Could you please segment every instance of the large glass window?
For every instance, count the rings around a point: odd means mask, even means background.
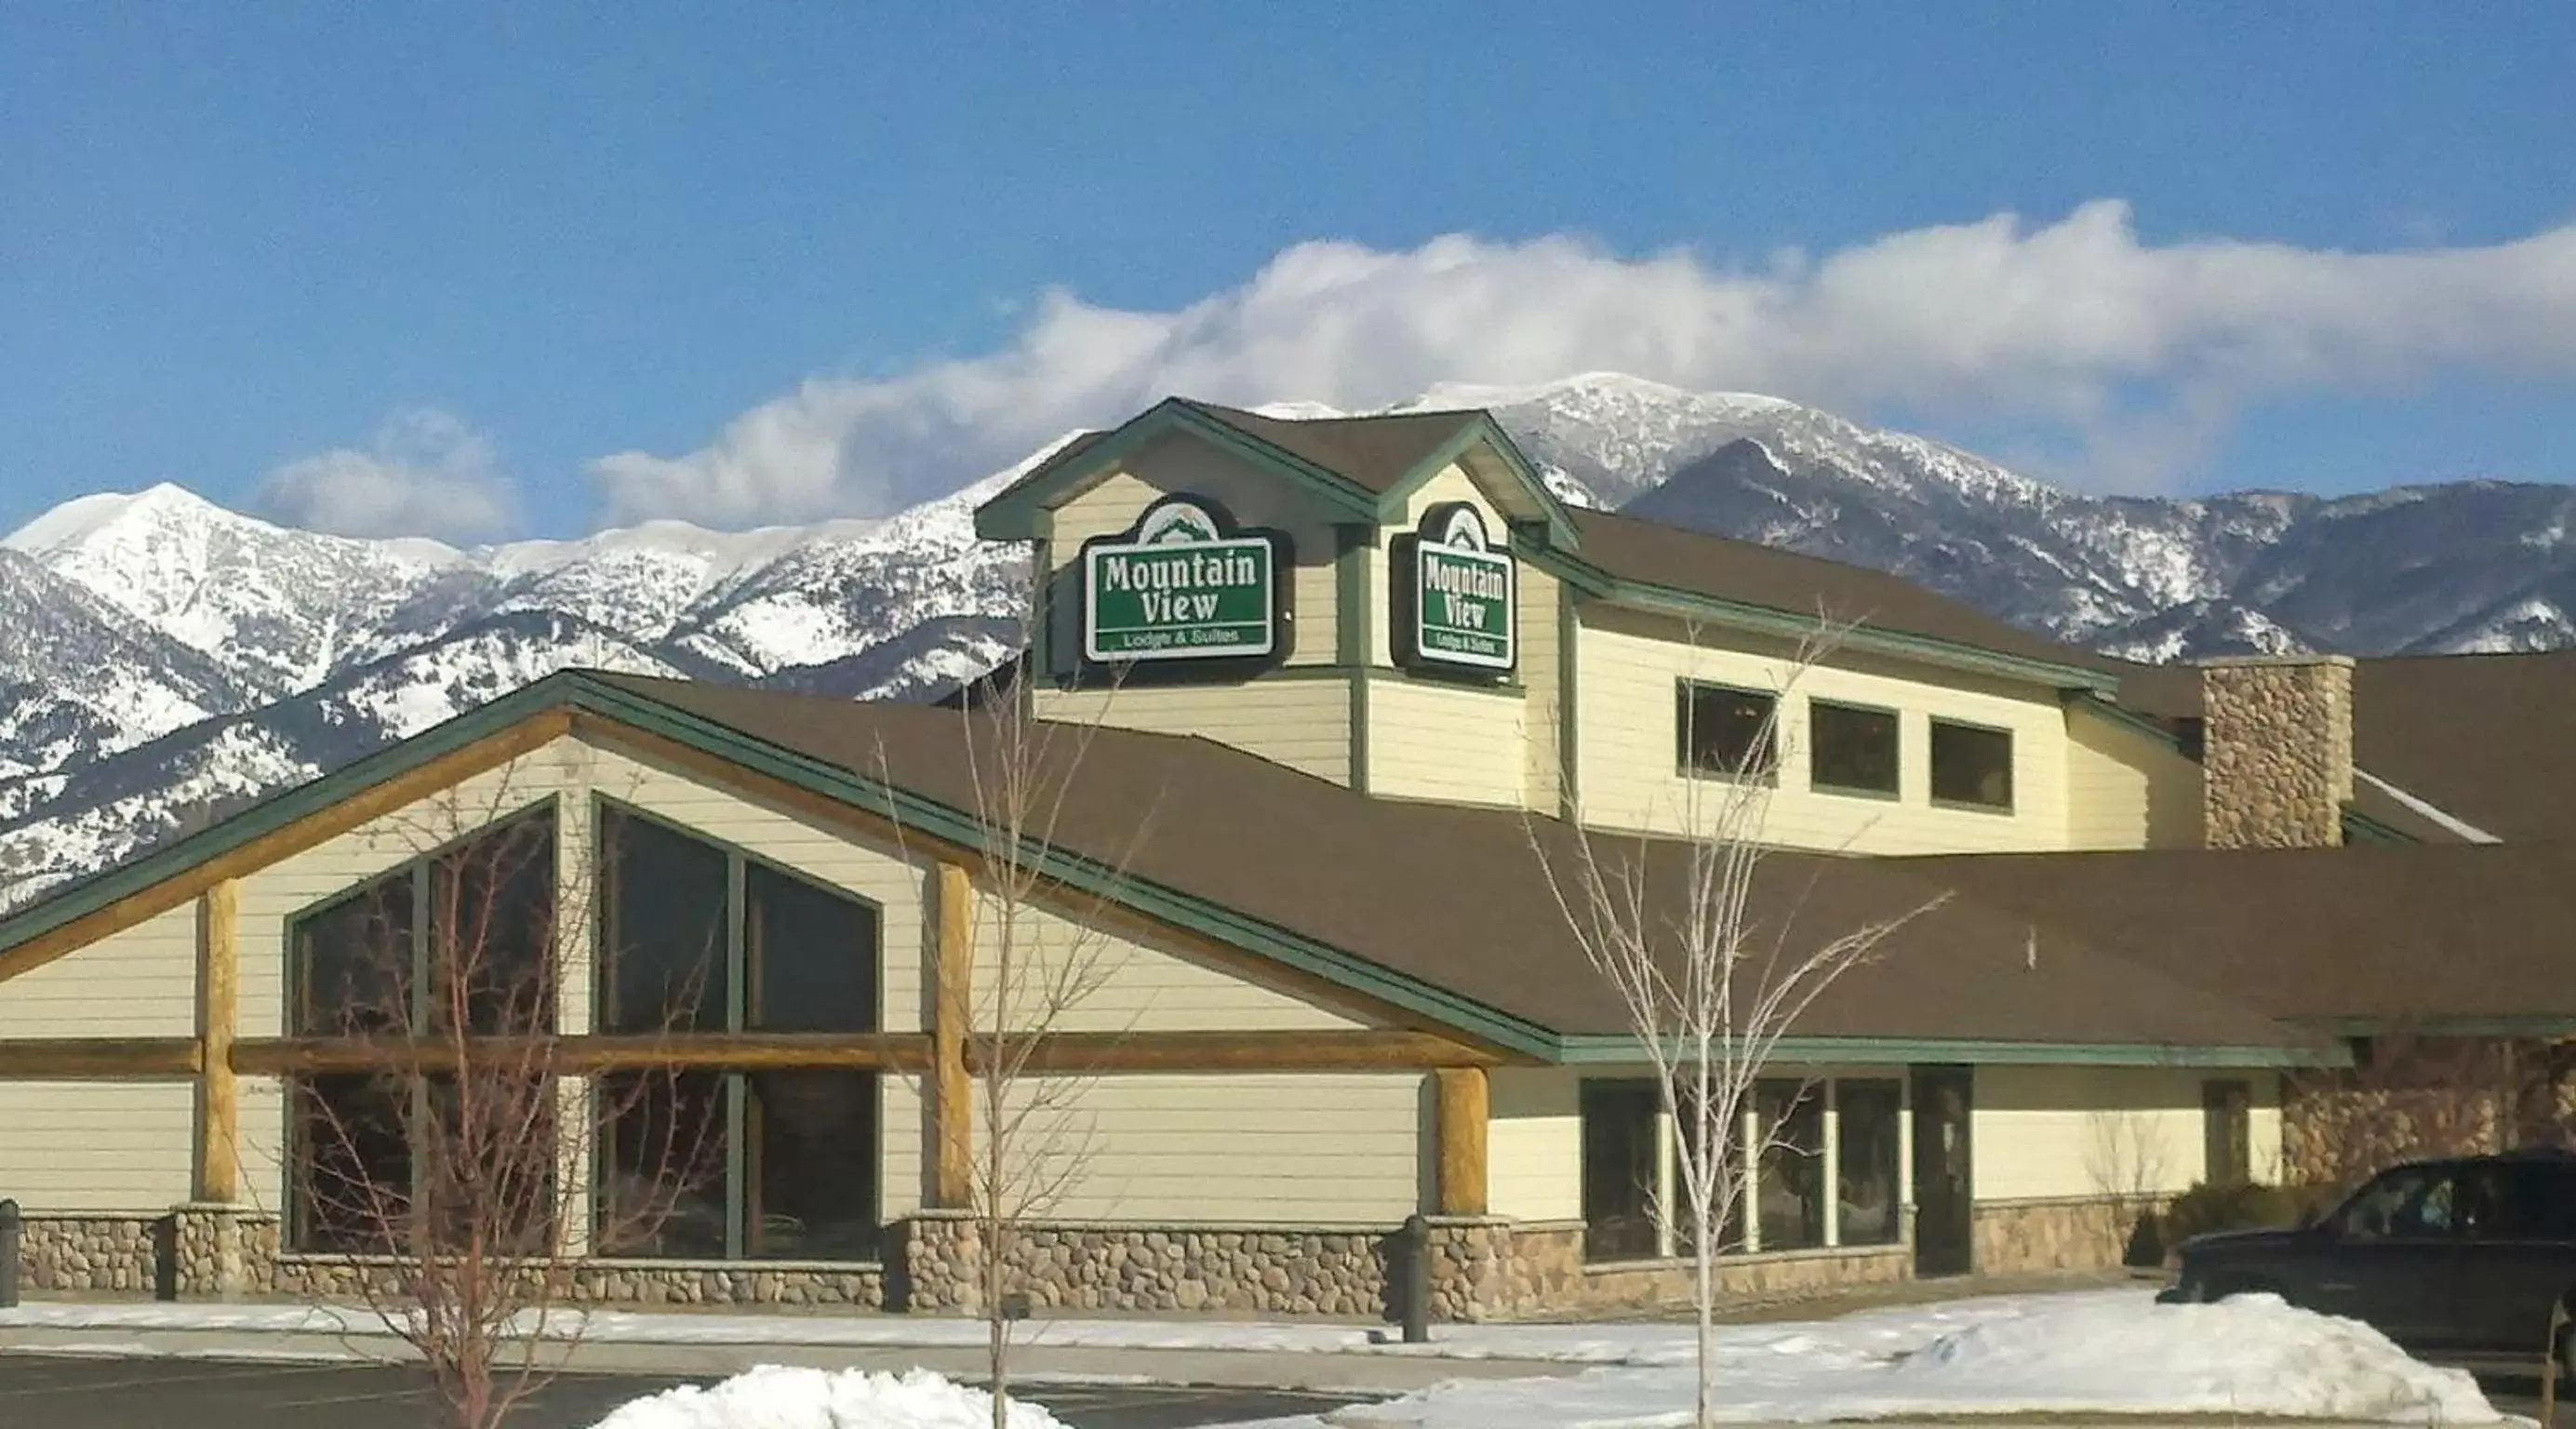
[[[292,1245],[301,1250],[324,1253],[366,1253],[387,1250],[386,1234],[402,1224],[413,1194],[413,1162],[406,1128],[410,1112],[408,1093],[391,1079],[359,1074],[311,1077],[297,1083],[291,1096],[292,1140],[299,1170],[291,1199]]]
[[[1823,1087],[1802,1082],[1766,1081],[1757,1085],[1756,1101],[1759,1153],[1755,1191],[1758,1249],[1765,1251],[1813,1248],[1825,1245]]]
[[[601,1028],[614,1034],[722,1030],[726,1023],[726,924],[728,861],[725,852],[651,821],[608,810],[601,822],[602,947]]]
[[[1840,1245],[1878,1245],[1898,1242],[1901,1228],[1900,1147],[1903,1096],[1901,1084],[1892,1080],[1845,1080],[1835,1083],[1838,1219]]]
[[[1685,772],[1735,777],[1769,779],[1775,771],[1773,717],[1777,699],[1773,694],[1684,681],[1677,686],[1677,762]]]
[[[1643,1259],[1658,1255],[1659,1239],[1654,1211],[1654,1195],[1658,1181],[1659,1095],[1653,1083],[1644,1081],[1586,1081],[1581,1088],[1582,1194],[1588,1260]]]
[[[550,806],[487,829],[293,920],[289,935],[293,975],[289,1023],[300,1036],[393,1039],[433,1033],[460,1015],[476,1033],[539,1032],[553,1027],[556,823]],[[295,1249],[328,1253],[375,1249],[421,1199],[425,1172],[470,1178],[474,1141],[423,1119],[444,1114],[454,1099],[435,1078],[399,1073],[301,1077],[290,1093],[293,1169],[288,1220]],[[530,1116],[531,1134],[551,1139],[551,1124],[541,1115]]]
[[[600,1222],[629,1227],[614,1253],[661,1257],[848,1260],[873,1258],[879,1233],[878,1078],[871,1072],[801,1070],[621,1080],[606,1089],[615,1113],[600,1164]],[[865,1034],[880,1028],[881,921],[871,904],[625,810],[609,809],[602,818],[603,918],[600,979],[604,1026],[615,1032]]]
[[[1809,701],[1810,778],[1812,786],[1831,791],[1896,795],[1899,791],[1899,718],[1893,711]]]
[[[2014,804],[2013,765],[2013,738],[2009,731],[1934,719],[1930,727],[1930,759],[1931,797],[1938,802],[2010,811]]]

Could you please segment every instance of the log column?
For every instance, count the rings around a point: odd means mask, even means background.
[[[228,878],[212,885],[200,898],[198,1032],[200,1047],[193,1195],[200,1204],[230,1204],[239,1200],[239,1155],[240,1111],[237,1081],[232,1064],[232,1049],[238,1025],[239,921],[239,882]]]
[[[1487,1073],[1480,1067],[1436,1069],[1437,1213],[1452,1216],[1482,1216],[1488,1214],[1488,1146],[1489,1094]]]
[[[938,868],[936,904],[935,991],[931,1036],[933,1093],[929,1110],[935,1125],[936,1169],[934,1202],[938,1209],[971,1209],[973,1089],[967,1057],[971,1029],[973,964],[973,890],[965,866],[943,862]]]

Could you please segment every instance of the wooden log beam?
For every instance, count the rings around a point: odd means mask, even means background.
[[[1402,1030],[1352,1029],[1047,1034],[1032,1041],[1010,1039],[1001,1054],[1015,1060],[1018,1070],[1032,1073],[1374,1071],[1418,1070],[1446,1066],[1481,1066],[1494,1059],[1477,1050],[1436,1035]],[[980,1074],[996,1057],[996,1038],[978,1034],[966,1050],[970,1070]]]
[[[654,1069],[711,1070],[824,1069],[858,1071],[922,1071],[929,1063],[928,1039],[917,1034],[696,1033],[688,1034],[477,1038],[469,1053],[478,1067],[497,1072],[519,1068],[559,1075]],[[424,1038],[420,1041],[306,1038],[302,1039],[242,1039],[232,1044],[232,1066],[240,1074],[290,1076],[414,1068],[434,1072],[455,1070],[461,1060],[454,1045]]]
[[[1479,1066],[1435,1069],[1437,1165],[1437,1209],[1440,1214],[1454,1216],[1482,1216],[1488,1213],[1488,1160],[1489,1092],[1487,1073]]]
[[[1020,1066],[1022,1072],[1064,1075],[1115,1072],[1401,1071],[1482,1066],[1479,1053],[1443,1039],[1413,1032],[1366,1030],[1059,1033],[1039,1037]],[[664,1036],[618,1035],[483,1038],[472,1044],[482,1065],[498,1070],[517,1065],[562,1075],[657,1068],[762,1070],[803,1068],[941,1073],[937,1034],[693,1033]],[[231,1043],[230,1066],[241,1075],[310,1075],[411,1066],[453,1071],[459,1060],[454,1046],[433,1039],[245,1038]],[[991,1063],[994,1038],[961,1035],[955,1071],[971,1077]],[[183,1074],[196,1070],[193,1039],[172,1039],[189,1054]],[[32,1044],[0,1042],[0,1050]]]
[[[936,1159],[934,1205],[947,1209],[972,1208],[973,1088],[966,1049],[972,1023],[973,935],[973,891],[968,870],[960,864],[945,861],[938,866],[937,901],[936,985],[931,1038],[935,1076],[930,1112],[935,1120]]]
[[[238,1199],[240,1112],[237,1081],[230,1057],[238,1023],[239,880],[227,879],[212,885],[199,900],[199,1033],[202,1049],[196,1105],[195,1199],[204,1203],[230,1203]]]
[[[193,1037],[125,1039],[16,1039],[0,1041],[0,1081],[105,1080],[164,1080],[196,1077],[201,1067],[200,1042]]]

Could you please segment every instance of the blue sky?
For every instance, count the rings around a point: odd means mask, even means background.
[[[112,6],[41,0],[0,10],[0,531],[73,494],[175,480],[228,504],[349,530],[554,535],[661,513],[728,525],[893,507],[994,469],[1072,423],[1106,421],[1170,386],[1230,400],[1394,401],[1439,377],[1517,382],[1608,366],[1697,387],[1753,387],[1942,435],[2092,489],[2349,488],[2477,474],[2576,479],[2576,8],[2560,4],[1961,5],[1439,4]]]

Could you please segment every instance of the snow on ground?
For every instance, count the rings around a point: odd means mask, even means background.
[[[2422,1366],[2367,1326],[2295,1309],[2270,1296],[2243,1297],[2216,1305],[2155,1305],[2150,1290],[1985,1297],[1871,1311],[1825,1321],[1724,1326],[1716,1334],[1717,1378],[1722,1415],[1738,1423],[1993,1414],[2275,1417],[2464,1425],[2501,1421],[2466,1372]],[[1545,1363],[1582,1372],[1448,1382],[1405,1398],[1281,1424],[1299,1429],[1653,1429],[1686,1421],[1692,1398],[1692,1335],[1687,1325],[1614,1323],[1438,1326],[1432,1345],[1389,1344],[1382,1329],[1357,1324],[1062,1319],[1025,1325],[1023,1344],[1063,1349],[1399,1356]],[[546,1332],[603,1343],[954,1348],[981,1345],[985,1327],[970,1319],[596,1312],[580,1323],[558,1311]],[[303,1333],[366,1331],[364,1312],[331,1307],[40,1303],[0,1312],[0,1327]],[[795,1429],[829,1419],[757,1418],[610,1421],[611,1429]],[[845,1425],[910,1427],[914,1420],[843,1419]]]
[[[2423,1366],[2366,1325],[2294,1309],[2272,1296],[2246,1297],[2216,1305],[2161,1306],[2131,1291],[1963,1302],[1933,1310],[1874,1312],[1829,1322],[1723,1329],[1716,1347],[1716,1417],[1731,1423],[1773,1423],[2001,1415],[2280,1418],[2452,1425],[2503,1421],[2465,1371]],[[1696,1375],[1686,1364],[1591,1369],[1569,1377],[1453,1381],[1396,1400],[1348,1407],[1320,1417],[1274,1421],[1262,1429],[1661,1429],[1690,1422]]]
[[[991,1429],[991,1396],[921,1369],[901,1375],[764,1366],[706,1388],[682,1387],[626,1404],[598,1424],[594,1429]],[[1014,1399],[1007,1417],[1011,1429],[1065,1429],[1061,1422],[1038,1405]]]

